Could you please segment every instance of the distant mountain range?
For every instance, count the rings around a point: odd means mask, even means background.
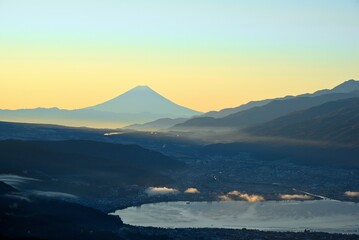
[[[286,96],[286,97],[271,99],[262,100],[256,101],[252,101],[234,108],[226,108],[219,111],[211,111],[204,114],[201,116],[205,117],[222,118],[232,114],[251,109],[251,108],[263,106],[273,101],[278,100],[285,100],[290,99],[295,97],[295,96]],[[357,81],[353,80],[349,80],[341,84],[330,90],[328,89],[316,91],[315,93],[311,94],[304,94],[296,96],[296,97],[314,96],[325,95],[323,94],[334,93],[347,93],[352,91],[359,90],[359,84]]]
[[[143,123],[161,118],[186,118],[201,114],[200,112],[189,109],[176,104],[162,96],[147,86],[138,86],[115,98],[92,107],[74,110],[67,110],[56,108],[42,108],[30,109],[8,110],[0,110],[0,120],[5,121],[31,122],[36,123],[45,123],[66,125],[73,126],[88,126],[95,127],[118,128],[128,124]]]
[[[359,97],[359,81],[349,80],[330,90],[324,90],[318,91],[312,94],[305,94],[294,97],[288,97],[280,99],[275,99],[264,105],[255,107],[255,103],[252,108],[234,113],[222,118],[206,117],[199,117],[190,119],[183,123],[175,125],[172,129],[179,130],[183,130],[197,128],[230,128],[241,129],[267,122],[294,112],[307,109],[313,107],[329,102],[344,99]]]
[[[266,123],[246,129],[246,132],[251,134],[260,136],[281,137],[296,139],[311,140],[315,140],[330,143],[334,142],[339,143],[359,146],[359,97],[357,98],[343,99],[338,101],[330,102],[311,108],[293,113]]]
[[[5,121],[30,122],[46,123],[73,126],[86,126],[95,127],[118,128],[127,125],[126,129],[130,130],[149,131],[167,130],[182,131],[194,131],[209,130],[213,131],[231,129],[246,129],[270,122],[296,112],[319,106],[323,104],[340,100],[359,97],[359,81],[349,80],[331,89],[320,90],[313,93],[251,102],[235,108],[226,109],[216,112],[210,112],[200,115],[201,113],[178,105],[163,97],[147,86],[138,86],[115,98],[100,104],[82,109],[72,110],[66,110],[55,108],[46,109],[42,108],[13,110],[0,110],[0,120]],[[257,132],[251,130],[253,133],[261,135],[270,133],[265,131]]]
[[[265,111],[268,105],[270,111],[271,111],[269,103],[276,102],[274,105],[278,104],[278,101],[285,101],[297,98],[303,98],[305,102],[305,97],[317,97],[329,94],[338,93],[344,94],[359,91],[359,82],[354,80],[349,80],[331,89],[320,90],[310,94],[310,93],[303,94],[296,96],[287,96],[278,98],[261,100],[257,101],[252,101],[234,108],[226,108],[219,111],[210,111],[199,116],[195,116],[190,118],[172,119],[168,118],[160,119],[142,124],[136,124],[125,127],[128,129],[132,129],[142,131],[148,131],[159,130],[161,131],[170,129],[173,130],[188,130],[191,128],[195,128],[232,127],[246,127],[241,121],[247,121],[243,119],[236,122],[234,113],[240,115],[240,112],[246,112],[242,115],[247,115],[256,114],[250,112],[251,109],[257,109],[253,112],[261,111]],[[322,103],[327,102],[324,96],[322,100],[315,99],[312,104],[302,105],[303,109]],[[356,97],[354,95],[350,96],[343,95],[334,97],[332,100],[338,99],[342,98]],[[257,124],[256,120],[252,123],[252,119],[248,119],[249,124]],[[282,109],[284,116],[288,110]],[[272,120],[279,116],[274,114]],[[260,119],[256,116],[252,117],[256,119]],[[263,123],[269,119],[263,119]],[[312,99],[307,99],[309,103]],[[268,112],[268,116],[272,115]],[[283,107],[279,106],[277,107],[281,108]],[[261,109],[257,108],[264,107]]]

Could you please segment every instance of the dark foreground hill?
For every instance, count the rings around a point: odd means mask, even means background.
[[[115,130],[75,127],[70,127],[58,125],[48,124],[23,123],[15,122],[10,122],[0,121],[0,140],[16,139],[23,140],[74,140],[78,139],[85,140],[103,140],[105,132],[110,132]]]
[[[84,181],[88,183],[104,184],[114,186],[128,184],[146,185],[157,184],[164,184],[172,182],[169,176],[169,172],[177,170],[184,167],[183,163],[172,159],[160,153],[145,149],[136,145],[126,145],[105,143],[89,141],[27,141],[7,140],[5,141],[0,141],[0,173],[8,173],[21,175],[25,172],[40,177],[46,177],[64,179],[69,179],[73,181]]]
[[[6,183],[0,181],[0,194],[6,194],[11,192],[15,192],[16,190],[16,189],[7,184],[4,184]]]
[[[296,112],[274,120],[248,129],[246,131],[251,134],[262,136],[281,137],[297,139],[322,141],[328,143],[338,143],[359,146],[359,98],[353,98],[326,103],[322,105],[305,110]]]
[[[5,194],[0,194],[0,239],[52,239],[56,240],[69,239],[84,239],[88,240],[93,239],[122,239],[117,236],[118,229],[122,226],[122,221],[117,217],[108,215],[100,211],[77,204],[59,200],[29,195],[19,192],[12,192]]]

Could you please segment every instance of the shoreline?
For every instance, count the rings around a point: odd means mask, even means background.
[[[194,223],[194,227],[189,227],[185,225],[181,226],[161,226],[161,220],[158,225],[146,225],[146,223],[139,223],[139,225],[129,223],[123,218],[119,212],[126,209],[130,210],[136,208],[140,208],[144,205],[166,204],[170,203],[182,205],[190,205],[194,203],[205,203],[212,204],[229,203],[242,202],[248,204],[258,204],[286,202],[290,203],[305,202],[319,202],[323,201],[328,202],[336,202],[349,203],[346,201],[341,201],[329,199],[315,199],[313,200],[273,200],[256,202],[238,201],[196,201],[192,202],[182,201],[175,201],[157,202],[145,203],[138,206],[132,206],[122,209],[118,209],[107,214],[113,216],[118,216],[124,223],[126,225],[136,228],[153,228],[167,230],[177,230],[192,229],[203,230],[207,229],[228,230],[235,230],[240,231],[244,229],[246,230],[266,232],[278,232],[282,233],[287,232],[296,233],[300,233],[309,231],[315,233],[337,234],[354,235],[359,235],[359,228],[350,228],[346,229],[345,227],[339,228],[323,226],[323,227],[320,226],[311,228],[306,226],[294,227],[289,226],[285,227],[275,226],[260,226],[262,219],[258,219],[259,226],[251,226],[249,221],[249,225],[238,226],[234,225],[229,225],[224,222],[221,227],[211,224],[211,218],[209,218],[210,221],[202,226],[198,226]],[[358,205],[358,203],[354,202],[349,202],[353,204]],[[195,221],[201,222],[200,218]],[[189,218],[193,217],[192,215],[188,215]],[[179,219],[179,223],[183,222]],[[176,225],[176,221],[174,221],[174,225]],[[218,221],[222,221],[217,219]]]

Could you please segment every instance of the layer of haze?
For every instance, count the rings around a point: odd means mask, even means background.
[[[137,85],[148,85],[163,95],[179,104],[202,111],[231,107],[252,100],[306,92],[332,87],[346,80],[359,77],[359,2],[355,0],[320,0],[312,1],[294,0],[252,1],[230,0],[201,0],[193,1],[137,0],[125,1],[105,0],[99,1],[61,0],[0,0],[0,108],[6,109],[42,107],[79,108],[105,101]]]

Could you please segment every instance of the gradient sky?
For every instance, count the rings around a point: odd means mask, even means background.
[[[248,101],[314,91],[318,89],[330,88],[346,80],[359,77],[359,0],[195,0],[132,0],[128,1],[112,0],[0,0],[0,108],[5,109],[44,107],[57,107],[71,109],[93,105],[111,98],[137,85],[146,85],[179,104],[201,111],[237,106]]]

